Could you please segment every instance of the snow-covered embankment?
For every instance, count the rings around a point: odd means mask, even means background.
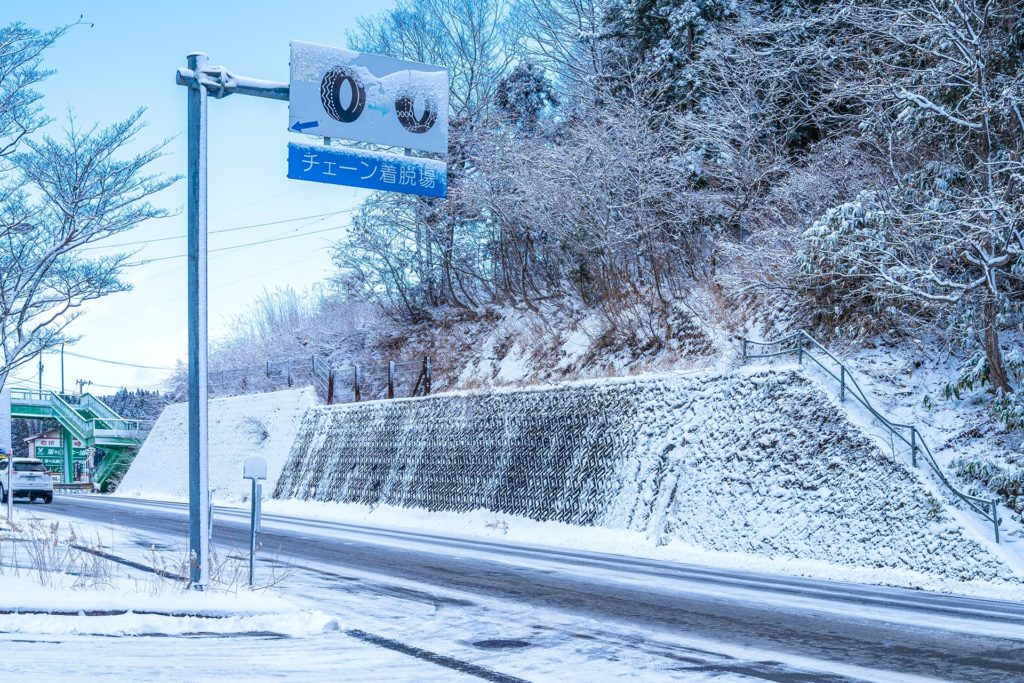
[[[308,388],[211,400],[209,406],[209,465],[210,487],[215,501],[234,501],[247,500],[250,492],[249,482],[241,478],[243,461],[247,456],[258,455],[267,459],[269,481],[273,484],[277,479],[293,445],[296,433],[303,416],[317,401],[313,389]],[[160,416],[118,489],[118,494],[171,499],[188,497],[188,405],[182,403],[168,406]]]
[[[1013,574],[989,547],[963,528],[902,460],[881,450],[830,401],[816,384],[793,370],[745,369],[578,383],[536,389],[442,395],[426,398],[313,408],[307,413],[274,493],[275,497],[442,511],[488,510],[537,520],[642,532],[652,545],[681,545],[774,558],[808,560],[847,566],[912,571],[954,581],[1008,579]]]

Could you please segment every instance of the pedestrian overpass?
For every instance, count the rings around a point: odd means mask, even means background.
[[[42,419],[54,419],[59,423],[61,431],[62,455],[61,481],[68,483],[72,482],[73,462],[73,446],[75,438],[85,447],[102,448],[105,454],[95,471],[93,480],[101,489],[112,474],[124,471],[144,439],[140,420],[124,419],[108,406],[90,393],[77,395],[12,388],[10,392],[11,406],[11,418]]]

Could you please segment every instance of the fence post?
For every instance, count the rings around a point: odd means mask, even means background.
[[[269,359],[266,363],[266,377],[269,377],[271,373],[271,362]]]
[[[803,363],[803,344],[802,337],[797,336],[798,363],[801,364]]]
[[[327,404],[329,405],[333,404],[334,392],[334,375],[333,368],[331,368],[328,373],[327,394]]]
[[[395,363],[392,361],[388,361],[387,397],[389,399],[394,399],[394,379]]]
[[[744,337],[742,340],[742,355],[745,361],[748,355],[748,340]]]
[[[841,402],[845,402],[846,376],[846,369],[844,365],[840,364],[841,375],[840,380],[840,398]]]
[[[358,403],[361,399],[359,369],[359,365],[353,365],[353,384],[354,400]]]
[[[994,529],[994,536],[996,544],[1000,543],[998,508],[998,499],[994,497],[991,501],[992,514]]]
[[[431,362],[429,356],[425,356],[424,362],[425,364],[425,374],[424,395],[429,395],[431,390],[432,370]]]
[[[912,463],[914,467],[918,467],[917,460],[917,442],[916,435],[917,437],[916,427],[911,426],[911,439],[912,459]]]

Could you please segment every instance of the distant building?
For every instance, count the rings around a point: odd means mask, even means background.
[[[61,435],[61,429],[52,429],[29,437],[24,440],[28,448],[28,457],[40,459],[51,472],[58,473],[63,472],[63,461]],[[87,457],[86,448],[78,439],[73,439],[73,463],[83,463]]]

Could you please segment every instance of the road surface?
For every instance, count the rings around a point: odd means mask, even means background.
[[[432,606],[427,644],[444,645],[445,629],[465,634],[484,606],[488,611],[480,632],[504,628],[518,636],[474,641],[477,651],[522,648],[519,658],[543,657],[543,642],[558,642],[564,656],[570,635],[574,654],[618,661],[625,655],[637,666],[649,666],[653,672],[719,680],[822,681],[875,680],[1024,681],[1024,606],[1013,603],[711,568],[598,553],[531,546],[353,524],[264,515],[260,571],[276,569],[319,578],[319,595],[372,596],[376,617],[366,623],[379,631],[387,628],[389,609],[395,624],[406,618],[403,636],[415,637],[424,627],[411,604]],[[184,538],[187,533],[187,509],[184,504],[85,496],[58,496],[49,512],[96,523],[131,528],[147,538]],[[216,508],[213,542],[223,548],[248,548],[248,511]],[[556,636],[549,634],[540,614],[558,614]],[[509,656],[475,660],[511,663]]]

